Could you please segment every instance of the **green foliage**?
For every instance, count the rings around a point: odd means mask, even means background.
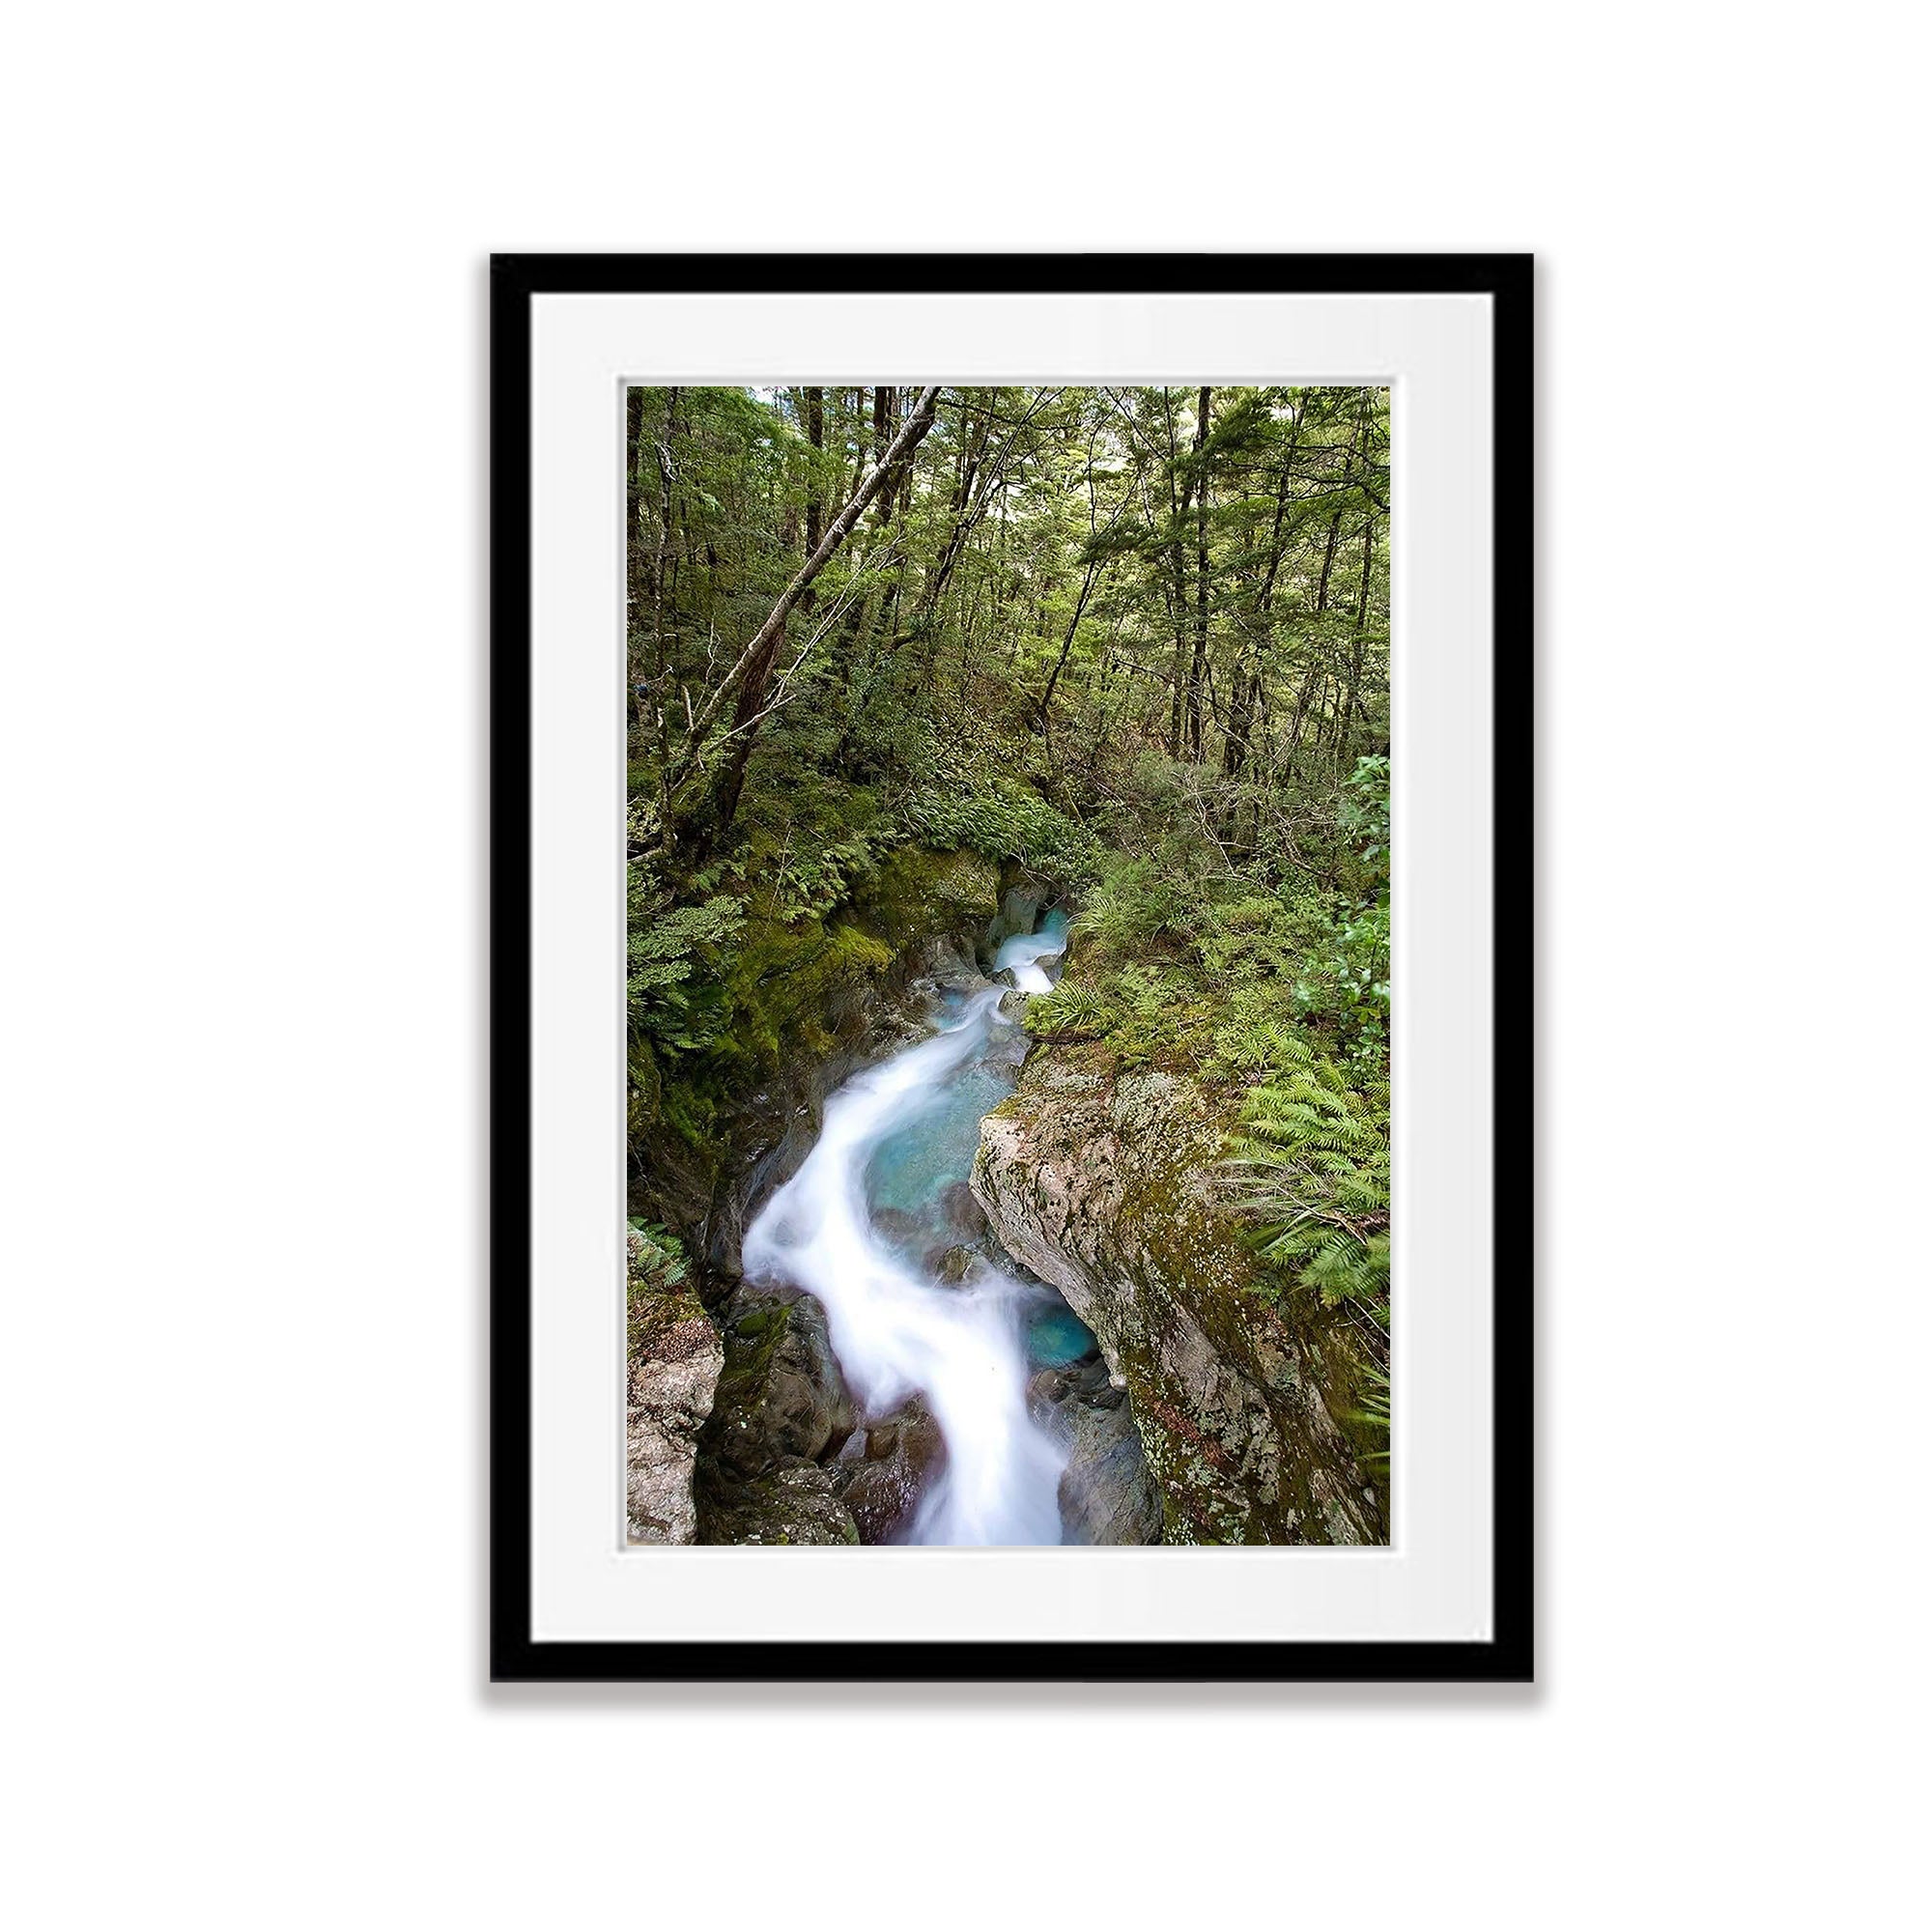
[[[785,852],[772,887],[776,915],[786,925],[825,914],[847,901],[857,886],[874,871],[884,838],[870,831],[860,832],[838,842],[799,853]]]
[[[702,1048],[716,1038],[724,1017],[717,992],[717,975],[746,919],[742,900],[728,894],[715,893],[682,905],[652,890],[643,875],[634,866],[627,895],[627,991],[631,1030],[637,1038],[674,1052]]]
[[[1101,878],[1071,923],[1072,933],[1094,941],[1104,956],[1129,956],[1169,934],[1184,932],[1200,918],[1201,901],[1199,884],[1160,864],[1156,858],[1111,855],[1102,862]]]
[[[1058,810],[1025,781],[996,767],[991,756],[939,741],[936,736],[926,743],[915,783],[899,805],[897,817],[904,835],[936,849],[969,848],[996,860],[1011,860],[1065,886],[1079,887],[1095,875],[1104,855],[1098,839],[1086,828]]]
[[[1344,795],[1337,810],[1337,824],[1342,834],[1359,844],[1358,860],[1385,891],[1387,883],[1390,830],[1390,761],[1386,753],[1358,758],[1354,772],[1345,783]]]
[[[1035,1038],[1062,1042],[1103,1037],[1119,1024],[1121,1014],[1100,993],[1075,980],[1063,979],[1052,992],[1030,1000],[1023,1018],[1024,1029]]]
[[[1373,1360],[1359,1364],[1357,1406],[1346,1411],[1347,1419],[1366,1427],[1386,1442],[1390,1429],[1390,1379],[1385,1366]],[[1388,1450],[1364,1452],[1362,1459],[1368,1464],[1386,1464],[1389,1459]]]
[[[1356,1066],[1367,1073],[1386,1068],[1391,984],[1389,758],[1379,754],[1360,758],[1344,787],[1336,818],[1341,837],[1353,842],[1351,882],[1358,895],[1333,919],[1331,942],[1318,949],[1297,986],[1297,1000],[1303,1011],[1322,1010],[1336,1015],[1343,1041]]]
[[[1385,1087],[1357,1092],[1331,1060],[1314,1055],[1296,1036],[1289,1034],[1282,1070],[1251,1093],[1230,1151],[1244,1188],[1240,1204],[1259,1218],[1259,1251],[1287,1283],[1313,1292],[1326,1307],[1350,1302],[1385,1329],[1389,1285],[1389,1164],[1388,1095]]]
[[[675,1235],[665,1227],[647,1222],[642,1216],[629,1216],[627,1289],[631,1299],[661,1294],[684,1285],[689,1277],[689,1267],[682,1245]]]

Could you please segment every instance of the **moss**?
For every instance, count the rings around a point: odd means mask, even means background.
[[[853,924],[829,924],[814,918],[793,927],[767,921],[753,925],[732,967],[726,985],[732,1015],[727,1057],[752,1059],[760,1068],[771,1069],[797,1056],[819,1057],[831,1049],[838,1009],[893,963],[893,950]]]
[[[855,897],[855,912],[889,946],[899,952],[940,936],[974,930],[997,914],[1000,894],[999,873],[990,862],[970,850],[941,852],[908,845],[893,851]]]
[[[1166,1539],[1176,1543],[1329,1543],[1360,1535],[1342,1504],[1387,1527],[1385,1486],[1367,1458],[1381,1446],[1345,1413],[1361,1406],[1350,1350],[1331,1311],[1269,1310],[1256,1291],[1265,1272],[1235,1212],[1212,1179],[1240,1090],[1158,1071],[1125,1071],[1107,1040],[1035,1051],[1019,1093],[997,1112],[1020,1124],[1018,1168],[1006,1180],[1046,1225],[1061,1191],[1044,1186],[1047,1167],[1077,1175],[1106,1139],[1108,1186],[1119,1186],[1101,1268],[1122,1310],[1110,1340],[1147,1457],[1164,1497]],[[1172,1365],[1199,1356],[1203,1340],[1222,1366],[1188,1397]]]
[[[724,1363],[720,1378],[716,1411],[721,1413],[730,1405],[731,1396],[763,1384],[769,1376],[772,1360],[790,1326],[790,1305],[767,1302],[748,1312],[734,1321],[724,1332]]]

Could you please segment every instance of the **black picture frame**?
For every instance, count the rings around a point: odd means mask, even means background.
[[[1511,479],[1511,518],[1493,517],[1494,855],[1513,881],[1506,936],[1498,897],[1496,953],[1517,949],[1531,873],[1533,258],[1527,254],[1319,255],[499,255],[491,260],[491,767],[490,1668],[492,1681],[951,1682],[1528,1682],[1533,1676],[1533,1243],[1522,1222],[1532,1159],[1532,1026],[1520,981],[1494,993],[1495,1221],[1516,1231],[1493,1260],[1493,1634],[1486,1641],[535,1641],[531,1630],[530,879],[531,302],[537,295],[595,293],[1009,293],[1478,294],[1493,301],[1493,475]]]

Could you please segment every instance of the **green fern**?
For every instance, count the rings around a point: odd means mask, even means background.
[[[1362,1364],[1359,1371],[1362,1380],[1359,1406],[1346,1411],[1348,1419],[1377,1430],[1386,1436],[1390,1429],[1390,1380],[1386,1368],[1371,1360]],[[1388,1450],[1365,1454],[1361,1460],[1370,1463],[1386,1463],[1389,1459]]]
[[[1231,1168],[1240,1186],[1239,1205],[1259,1218],[1256,1239],[1261,1255],[1292,1282],[1316,1293],[1324,1307],[1352,1303],[1385,1332],[1389,1287],[1389,1139],[1387,1089],[1352,1090],[1341,1070],[1295,1040],[1281,1058],[1288,1068],[1279,1079],[1255,1089],[1244,1107],[1241,1129],[1230,1142]]]
[[[1065,980],[1049,994],[1035,997],[1029,1004],[1023,1020],[1027,1032],[1034,1037],[1053,1041],[1099,1038],[1112,1030],[1120,1017],[1104,997],[1083,985]]]

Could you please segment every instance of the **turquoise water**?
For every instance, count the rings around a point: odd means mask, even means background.
[[[1009,1095],[1012,1086],[1011,1070],[969,1064],[946,1085],[933,1088],[921,1108],[879,1143],[867,1166],[863,1184],[869,1207],[919,1216],[931,1208],[950,1185],[965,1180],[971,1171],[982,1117]]]
[[[1063,1368],[1085,1358],[1098,1348],[1095,1338],[1070,1308],[1058,1300],[1037,1310],[1029,1321],[1027,1339],[1029,1357],[1037,1367]]]
[[[960,1200],[973,1164],[981,1118],[1010,1095],[1016,1076],[1010,1055],[988,1063],[980,1052],[914,1099],[873,1150],[863,1172],[863,1197],[875,1233],[915,1264],[940,1246],[967,1239],[974,1231],[960,1222]],[[1061,1368],[1088,1358],[1098,1347],[1093,1335],[1053,1290],[1040,1285],[1017,1311],[1029,1362],[1035,1368]],[[1050,913],[1033,937],[1057,952],[1064,943],[1065,915]]]

